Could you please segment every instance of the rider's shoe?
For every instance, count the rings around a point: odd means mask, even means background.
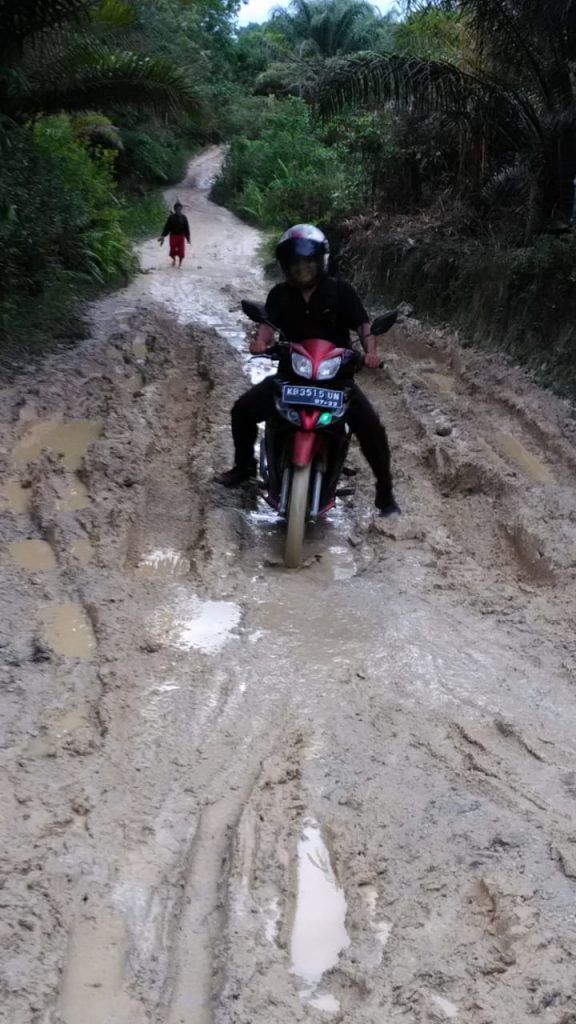
[[[392,489],[389,487],[385,489],[376,488],[375,506],[378,512],[381,517],[387,517],[396,514],[400,514],[401,510],[396,501]]]
[[[236,488],[251,479],[256,478],[256,463],[254,462],[245,466],[235,466],[231,469],[215,477],[216,482],[227,488]]]

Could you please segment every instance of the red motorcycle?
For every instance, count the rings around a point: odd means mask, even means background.
[[[349,448],[350,431],[346,420],[354,374],[363,366],[363,355],[353,349],[341,348],[324,339],[310,339],[296,344],[282,339],[265,354],[279,360],[279,373],[274,379],[276,391],[276,415],[266,422],[264,439],[260,449],[260,471],[264,483],[266,500],[287,522],[284,560],[287,568],[298,568],[302,561],[306,522],[314,523],[334,507],[340,479]],[[267,320],[264,309],[255,302],[242,301],[242,310],[253,322],[277,328]],[[373,335],[383,335],[397,320],[397,311],[390,311],[376,318],[370,327]]]

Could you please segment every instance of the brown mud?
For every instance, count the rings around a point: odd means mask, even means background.
[[[191,221],[193,244],[181,271],[153,241],[140,250],[144,272],[133,285],[94,307],[92,337],[75,350],[52,356],[0,392],[2,612],[0,624],[2,802],[0,1019],[15,1024],[279,1024],[313,1021],[497,1024],[576,1021],[576,687],[576,462],[574,410],[500,359],[460,349],[455,338],[406,318],[381,345],[388,369],[361,379],[389,427],[402,517],[396,521],[373,519],[371,478],[356,448],[357,493],[309,536],[307,569],[289,573],[281,567],[282,531],[253,492],[224,493],[211,480],[230,460],[228,407],[246,384],[240,297],[265,294],[257,260],[258,234],[206,199],[220,156],[211,150],[192,163],[188,181],[176,191]]]

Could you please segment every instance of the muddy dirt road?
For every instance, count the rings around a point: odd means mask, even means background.
[[[244,336],[237,299],[264,293],[255,258],[258,235],[206,200],[219,155],[211,150],[193,162],[188,183],[177,191],[190,217],[195,244],[181,272],[153,242],[141,247],[145,275],[95,308],[92,338],[74,351],[51,357],[0,392],[2,608],[0,619],[2,803],[0,1019],[11,1024],[284,1024],[328,1020],[375,1024],[455,1021],[470,1024],[576,1021],[576,634],[576,421],[571,407],[537,388],[500,360],[459,348],[454,339],[407,319],[383,345],[389,369],[362,380],[390,428],[403,516],[396,524],[372,519],[370,478],[355,449],[359,493],[309,539],[309,567],[289,574],[280,566],[281,532],[254,495],[221,493],[211,479],[229,460],[228,407],[247,382],[239,350]]]

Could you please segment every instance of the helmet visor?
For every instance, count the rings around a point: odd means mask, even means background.
[[[322,254],[322,248],[320,243],[316,240],[305,238],[294,238],[290,240],[290,258],[295,259],[300,257],[309,258],[319,258]]]

